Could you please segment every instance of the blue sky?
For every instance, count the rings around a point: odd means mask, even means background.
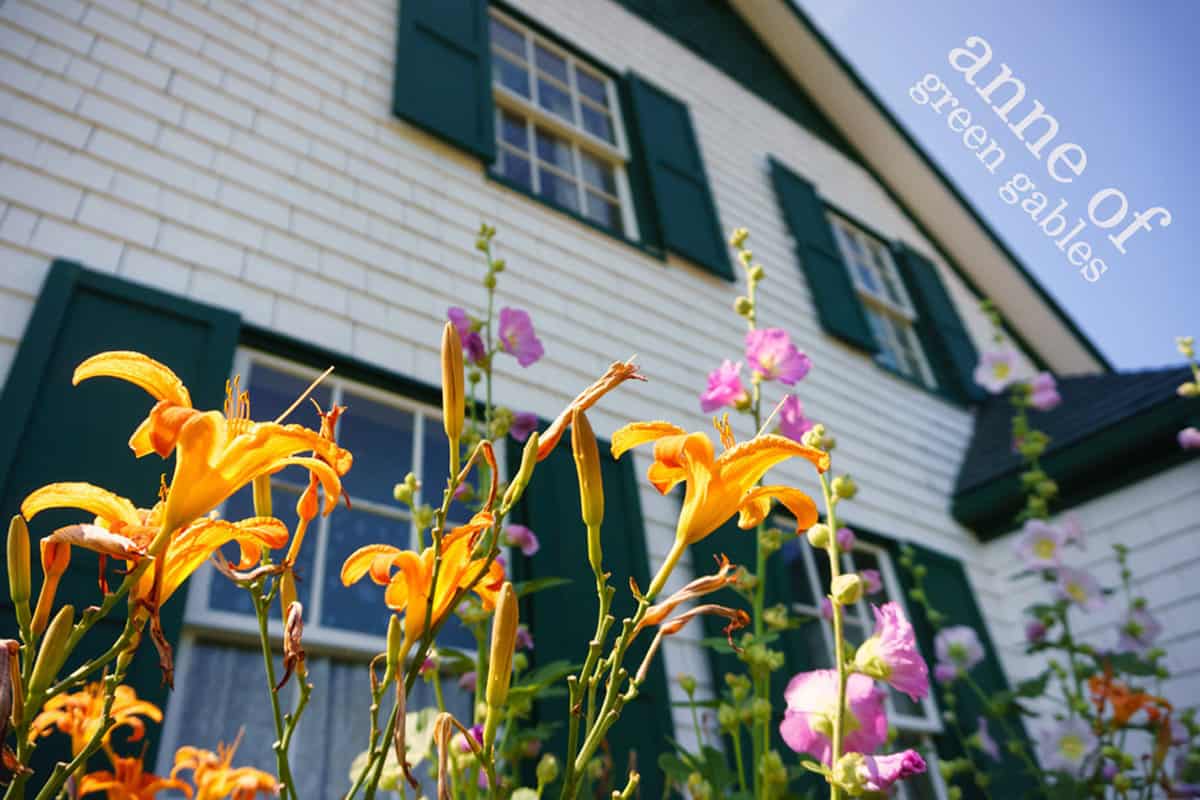
[[[1196,226],[1200,211],[1200,151],[1200,87],[1194,79],[1200,71],[1200,4],[1187,0],[1160,0],[1152,4],[1106,2],[1011,0],[986,4],[907,0],[902,4],[860,0],[795,0],[841,50],[867,83],[1045,287],[1120,370],[1179,363],[1173,337],[1186,333],[1200,337],[1200,240]],[[1032,156],[948,62],[948,53],[971,36],[981,36],[992,46],[993,60],[978,76],[990,81],[1004,61],[1027,86],[1027,96],[1012,119],[1023,117],[1036,97],[1061,124],[1053,145],[1074,141],[1087,152],[1084,174],[1067,185],[1049,179],[1044,162]],[[1104,232],[1090,222],[1081,234],[1110,268],[1096,283],[1088,283],[1018,206],[1007,206],[996,191],[1009,175],[1025,171],[1051,199],[1051,208],[1065,198],[1070,222],[1085,214],[1090,196],[1102,189],[1115,186],[1129,198],[1127,220]],[[936,72],[1007,154],[996,175],[987,172],[940,115],[911,101],[907,89],[927,73]],[[1126,241],[1127,254],[1119,255],[1104,236],[1121,231],[1134,213],[1152,206],[1164,206],[1172,215],[1170,227],[1139,231]]]

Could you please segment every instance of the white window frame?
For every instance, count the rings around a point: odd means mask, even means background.
[[[315,547],[313,574],[308,578],[313,589],[305,615],[305,647],[316,654],[333,653],[346,657],[369,659],[386,648],[386,637],[321,625],[320,615],[323,599],[320,592],[327,570],[338,567],[326,563],[329,543],[330,517],[320,515],[310,526],[305,547]],[[209,602],[212,580],[224,580],[210,563],[206,563],[191,577],[184,617],[184,631],[226,641],[257,640],[258,630],[255,616],[210,608]],[[332,389],[332,403],[338,404],[347,391],[414,416],[413,471],[419,475],[423,457],[424,425],[430,421],[440,424],[441,409],[414,401],[335,374],[323,381]],[[239,348],[235,356],[234,374],[249,377],[254,364],[259,364],[310,382],[318,376],[318,370],[253,349]],[[391,506],[349,494],[354,507],[410,523],[410,548],[419,542],[410,511],[398,504]],[[282,637],[282,620],[270,619],[269,632],[272,637]],[[415,500],[421,503],[421,492],[429,490],[424,486]]]
[[[888,245],[842,215],[831,210],[827,212],[827,218],[834,232],[843,261],[866,312],[882,319],[884,341],[880,342],[882,348],[895,362],[895,369],[930,388],[937,388],[937,383],[915,330],[917,315]],[[863,267],[870,272],[873,280],[880,288],[876,291],[866,284],[860,271]],[[916,362],[916,375],[901,354],[906,350],[914,354]],[[860,253],[869,254],[867,263],[859,257]],[[890,297],[887,290],[890,285],[897,297]],[[872,326],[873,334],[881,333]]]
[[[493,90],[497,151],[511,152],[529,161],[531,176],[530,192],[541,198],[539,169],[544,168],[575,182],[579,210],[575,211],[543,197],[554,206],[571,212],[606,230],[610,230],[586,214],[586,193],[590,191],[618,205],[623,230],[612,232],[636,242],[640,237],[627,171],[630,155],[616,84],[608,75],[499,10],[491,7],[490,16],[524,35],[526,66],[530,83],[530,97],[526,98],[493,79]],[[607,112],[612,124],[614,142],[610,142],[591,133],[582,127],[580,110],[583,103],[576,76],[579,69],[603,82],[606,88]],[[545,128],[564,140],[571,147],[574,175],[569,175],[556,165],[541,161],[536,152],[536,127]],[[573,122],[568,121],[539,105],[539,74],[570,94]],[[612,167],[616,194],[611,194],[587,183],[582,172],[581,153],[586,153]],[[524,119],[530,150],[522,151],[502,140],[502,115],[506,111]],[[568,84],[540,71],[535,62],[535,45],[563,58],[567,65]],[[489,48],[489,57],[498,52],[500,58],[506,58],[507,51],[492,44]]]
[[[900,733],[914,736],[920,740],[927,763],[930,781],[940,800],[947,799],[946,787],[937,767],[936,749],[931,737],[943,733],[944,727],[931,692],[921,699],[922,717],[900,714],[894,709],[890,695],[885,700],[889,723],[895,726]],[[854,572],[853,552],[862,552],[871,554],[878,565],[886,600],[897,602],[910,620],[903,589],[887,549],[859,540],[851,552],[842,554],[842,569]],[[834,650],[834,640],[831,623],[822,617],[820,607],[820,596],[814,596],[814,604],[795,602],[791,604],[792,612],[815,618],[820,623],[828,659],[832,662]],[[823,589],[815,558],[825,556],[802,542],[797,549],[806,575],[808,585],[817,593]],[[865,597],[856,604],[860,618],[866,622],[868,636],[873,622],[873,615],[870,610],[871,598]],[[900,800],[909,800],[908,789],[900,782],[894,796]]]

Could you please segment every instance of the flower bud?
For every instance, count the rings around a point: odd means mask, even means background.
[[[1176,337],[1176,344],[1180,353],[1186,357],[1190,358],[1194,356],[1194,337],[1190,336]]]
[[[487,707],[485,721],[483,745],[486,753],[492,752],[499,723],[505,712],[504,704],[507,698],[511,680],[518,625],[517,597],[510,581],[505,581],[500,590],[496,603],[495,613],[493,618],[485,699]]]
[[[857,486],[853,480],[849,475],[839,475],[833,479],[831,486],[834,494],[839,498],[844,499],[852,499],[858,492]]]
[[[739,723],[738,715],[734,707],[728,704],[723,703],[718,708],[717,718],[718,724],[722,731],[729,732],[735,730]]]
[[[769,556],[781,549],[784,535],[780,529],[776,528],[770,528],[763,530],[760,538],[760,544],[763,549],[765,556]]]
[[[551,784],[558,778],[560,771],[559,763],[556,757],[551,753],[545,753],[539,761],[536,768],[536,773],[537,781],[540,786],[545,786]]]
[[[397,483],[394,488],[393,495],[395,500],[400,503],[410,506],[414,498],[413,489],[408,483]]]
[[[761,265],[755,264],[750,269],[748,275],[749,280],[756,283],[762,281],[765,277],[765,273]]]
[[[7,542],[7,564],[11,597],[15,607],[19,624],[23,629],[30,621],[29,600],[31,596],[31,563],[29,531],[22,515],[14,515],[10,523]]]
[[[447,322],[443,330],[441,350],[443,409],[444,428],[451,448],[457,448],[462,432],[465,414],[465,402],[463,358],[461,341],[453,323]]]
[[[856,572],[839,576],[832,581],[832,595],[834,600],[841,605],[846,605],[858,602],[863,597],[863,581]]]
[[[729,240],[731,246],[740,250],[744,245],[749,236],[749,232],[745,227],[741,227],[734,229]]]
[[[831,540],[831,531],[828,525],[823,523],[819,523],[809,528],[806,534],[809,543],[814,547],[820,549],[824,549],[828,547]]]
[[[841,756],[832,769],[831,780],[853,798],[864,793],[865,787],[862,776],[867,773],[864,756],[857,752],[850,752]]]
[[[503,272],[506,266],[506,263],[504,259],[495,259],[491,264],[491,270],[496,273],[500,273]]]
[[[602,556],[600,536],[600,528],[604,514],[604,498],[598,450],[594,435],[585,414],[577,408],[572,415],[572,450],[576,467],[580,492],[582,517],[587,529],[589,562],[595,575],[601,575]]]
[[[697,681],[695,677],[689,674],[682,674],[678,676],[677,680],[684,693],[690,696],[696,691],[697,685]]]
[[[748,297],[740,296],[735,299],[734,308],[735,312],[740,316],[747,317],[753,310],[753,303]]]
[[[401,651],[403,636],[403,630],[399,615],[393,613],[389,620],[387,635],[386,668],[388,673],[398,674],[399,667],[402,655]]]
[[[1186,382],[1177,387],[1177,394],[1182,397],[1187,398],[1194,398],[1200,395],[1200,383],[1192,382]]]
[[[69,654],[66,644],[70,636],[73,625],[74,608],[70,604],[62,606],[47,628],[36,658],[29,685],[29,692],[31,696],[41,695],[50,686]]]
[[[826,436],[826,430],[823,424],[818,423],[803,434],[801,440],[803,445],[817,449],[822,449]]]
[[[496,286],[497,282],[495,277],[493,273],[489,273],[484,277],[483,284],[485,288],[489,290],[493,290]]]
[[[530,434],[525,443],[522,455],[522,459],[517,473],[513,478],[506,491],[502,503],[502,509],[509,509],[520,499],[528,485],[537,462],[537,456],[539,444],[539,433],[535,431]]]
[[[273,517],[270,475],[264,474],[254,478],[252,485],[253,506],[256,517]]]
[[[51,543],[46,538],[40,542],[42,565],[44,576],[32,622],[33,633],[36,637],[43,632],[50,619],[50,614],[59,583],[70,562],[70,546],[64,543]]]

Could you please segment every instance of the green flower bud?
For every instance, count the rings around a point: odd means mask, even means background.
[[[763,620],[768,629],[776,631],[787,629],[790,625],[787,609],[782,603],[766,609],[763,611]]]
[[[1186,382],[1177,387],[1177,394],[1182,397],[1187,398],[1194,398],[1200,395],[1200,384],[1193,382]]]
[[[731,732],[737,729],[738,723],[738,716],[736,711],[733,706],[723,703],[718,708],[717,719],[720,729],[725,732]]]
[[[679,675],[677,679],[678,684],[689,697],[695,693],[697,686],[697,681],[695,677],[689,674],[684,673]]]
[[[807,541],[814,547],[820,549],[824,549],[829,546],[831,539],[831,531],[828,525],[823,523],[819,523],[809,528],[806,534]]]
[[[734,303],[734,311],[740,316],[745,317],[752,313],[754,307],[752,302],[748,297],[742,296],[738,296]]]
[[[811,428],[802,435],[802,444],[817,449],[821,449],[826,436],[826,430],[823,424],[818,423]]]
[[[558,778],[560,771],[559,762],[553,753],[547,753],[542,756],[537,765],[536,770],[537,781],[540,786],[544,786],[552,783]]]
[[[729,240],[730,245],[735,248],[740,249],[743,247],[749,235],[749,231],[745,227],[741,227],[734,229]]]
[[[1190,336],[1176,337],[1176,344],[1180,353],[1186,357],[1190,358],[1194,356],[1194,337]]]
[[[750,709],[751,715],[754,721],[761,724],[770,720],[772,713],[771,703],[765,698],[756,698],[751,702]]]
[[[857,486],[853,480],[849,475],[841,475],[834,478],[832,482],[832,488],[834,495],[842,499],[851,499],[856,495],[858,490]]]
[[[505,259],[497,259],[492,262],[491,266],[492,272],[499,273],[504,271],[506,264]]]
[[[484,277],[483,284],[485,288],[491,290],[495,288],[497,284],[494,274],[490,273]]]
[[[482,378],[482,374],[479,369],[472,367],[467,371],[467,380],[473,385],[478,384]]]
[[[760,282],[765,278],[765,272],[761,266],[762,265],[755,264],[750,269],[748,275],[749,280],[755,282],[755,283]]]
[[[841,605],[847,605],[856,603],[863,597],[864,583],[859,575],[854,573],[837,576],[832,582],[832,594],[834,601]]]
[[[744,266],[749,267],[753,259],[753,252],[747,249],[740,249],[737,255],[738,259]]]
[[[759,538],[760,543],[764,551],[764,556],[770,556],[782,548],[784,532],[777,528],[768,528],[763,531]]]
[[[862,795],[865,790],[862,775],[867,772],[865,765],[865,757],[859,752],[850,752],[841,756],[832,769],[832,781],[853,798]]]
[[[709,782],[703,778],[699,772],[694,772],[689,775],[687,782],[687,790],[689,795],[695,800],[712,800],[713,796],[713,788]]]

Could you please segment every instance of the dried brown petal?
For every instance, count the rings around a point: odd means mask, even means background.
[[[164,634],[158,609],[154,608],[150,612],[149,624],[151,639],[159,656],[159,665],[162,672],[162,682],[164,686],[173,689],[173,651]]]
[[[646,653],[637,673],[636,681],[640,683],[644,681],[651,663],[664,637],[679,633],[692,619],[706,614],[726,617],[730,622],[723,630],[730,644],[736,650],[732,637],[733,632],[748,625],[750,621],[749,614],[743,610],[726,607],[714,604],[705,604],[693,608],[662,624]]]
[[[288,607],[285,621],[284,638],[284,673],[281,679],[273,689],[277,692],[286,684],[295,670],[302,669],[306,656],[302,646],[303,622],[303,608],[301,603],[293,600]]]
[[[146,555],[145,549],[129,538],[93,524],[76,524],[60,528],[43,539],[50,544],[66,544],[92,550],[103,555],[116,557],[125,560],[138,560]]]
[[[607,393],[627,380],[647,380],[644,376],[638,373],[638,367],[631,358],[628,362],[613,362],[604,375],[580,393],[540,435],[538,451],[538,462],[542,461],[553,451],[568,425],[575,410],[585,411],[593,406]]]
[[[737,566],[730,563],[727,557],[721,555],[716,557],[718,568],[717,573],[696,578],[661,602],[650,607],[639,625],[639,630],[648,626],[661,624],[677,607],[683,603],[716,591],[734,582],[736,578]]]

